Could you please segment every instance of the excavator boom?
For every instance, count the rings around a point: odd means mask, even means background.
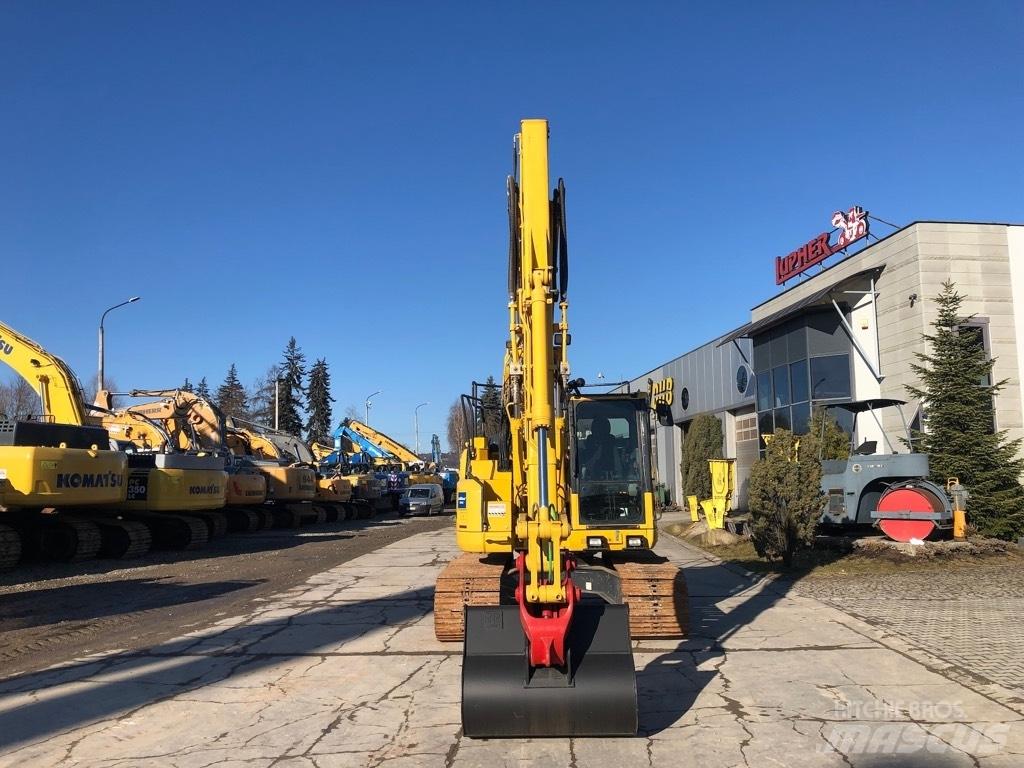
[[[500,412],[491,416],[508,423],[508,485],[501,491],[471,476],[464,495],[460,484],[459,507],[471,493],[486,510],[485,547],[502,546],[502,524],[515,560],[515,605],[466,605],[461,720],[469,737],[633,735],[637,727],[635,676],[630,640],[628,607],[584,598],[571,576],[578,562],[569,548],[572,484],[569,456],[569,398],[567,260],[564,220],[564,186],[560,180],[553,196],[549,197],[547,120],[523,120],[517,139],[518,170],[508,181],[511,232],[509,275],[509,341],[506,350]],[[490,456],[492,448],[487,438],[474,438],[466,465]],[[498,492],[506,498],[490,500]]]

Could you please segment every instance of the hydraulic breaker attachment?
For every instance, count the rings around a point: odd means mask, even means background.
[[[564,667],[530,667],[530,649],[517,605],[466,607],[462,689],[462,721],[465,735],[472,738],[518,737],[633,736],[637,729],[637,703],[634,665],[629,630],[628,607],[583,601],[575,604],[565,641],[566,663]]]

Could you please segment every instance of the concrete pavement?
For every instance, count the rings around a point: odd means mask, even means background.
[[[461,737],[459,719],[460,646],[437,643],[432,631],[432,586],[437,573],[456,552],[450,531],[416,535],[317,575],[300,586],[259,602],[245,616],[225,616],[216,624],[139,653],[90,656],[72,664],[0,681],[0,765],[233,767],[238,766],[576,766],[605,765],[702,766],[978,766],[994,768],[1024,764],[1024,702],[1015,692],[984,681],[972,686],[944,674],[943,663],[846,614],[781,584],[752,579],[673,539],[665,537],[658,551],[687,566],[694,633],[684,642],[641,642],[636,647],[641,735],[631,739],[470,740]]]

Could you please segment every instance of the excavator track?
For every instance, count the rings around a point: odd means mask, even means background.
[[[211,540],[222,537],[228,532],[228,519],[226,514],[221,512],[205,511],[191,512],[190,514],[200,519],[206,524],[208,533],[208,539]]]
[[[102,538],[99,527],[91,521],[59,514],[55,519],[42,520],[37,529],[39,552],[48,559],[67,562],[77,562],[95,558],[102,546]],[[45,518],[52,517],[46,514]]]
[[[629,629],[631,639],[669,639],[686,637],[689,628],[688,595],[683,570],[669,562],[652,558],[647,562],[616,562],[613,568],[620,578],[623,603],[629,606]],[[438,577],[435,588],[434,617],[436,638],[443,642],[461,641],[464,637],[464,606],[496,606],[511,601],[514,584],[502,578],[508,570],[508,559],[486,559],[477,554],[463,554],[448,565]]]
[[[206,545],[209,539],[209,530],[206,522],[197,517],[167,513],[138,512],[131,515],[132,519],[146,524],[152,533],[154,549],[190,550],[198,549]]]
[[[129,559],[139,557],[149,552],[152,545],[152,535],[148,527],[143,523],[129,520],[109,519],[97,519],[93,520],[100,529],[102,541],[98,554],[100,558]]]
[[[0,572],[14,568],[20,560],[22,549],[21,537],[15,529],[8,526],[0,524]]]
[[[670,562],[635,562],[616,562],[613,567],[620,578],[623,601],[629,608],[629,629],[631,639],[668,639],[685,637],[689,630],[688,593],[683,570]]]
[[[488,558],[472,553],[466,553],[450,562],[438,577],[435,587],[434,606],[435,635],[439,641],[446,642],[462,641],[465,633],[465,606],[496,606],[502,603],[503,576],[508,569],[509,559],[506,555],[496,558]]]
[[[261,524],[261,520],[260,516],[256,511],[246,508],[228,507],[225,512],[228,524],[228,531],[233,532],[248,532],[258,530]]]

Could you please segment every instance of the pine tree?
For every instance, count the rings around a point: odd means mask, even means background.
[[[308,391],[308,405],[309,417],[306,424],[307,440],[329,443],[333,425],[331,404],[334,400],[330,393],[330,373],[326,360],[322,358],[317,360],[311,368]]]
[[[1019,479],[1024,468],[1024,461],[1018,456],[1022,440],[1008,440],[1006,431],[993,429],[993,401],[1007,381],[991,382],[995,358],[989,359],[976,334],[964,331],[973,317],[961,315],[961,307],[965,297],[957,293],[954,282],[947,280],[937,298],[938,314],[932,325],[934,333],[922,335],[930,351],[914,355],[919,361],[911,366],[921,386],[907,386],[908,393],[921,402],[926,416],[926,431],[914,433],[915,449],[928,454],[932,480],[941,485],[950,477],[957,477],[969,492],[968,517],[982,533],[1010,539],[1024,533],[1024,492]]]
[[[850,436],[844,432],[838,423],[828,410],[822,407],[815,407],[810,420],[807,434],[800,435],[798,439],[798,451],[801,459],[827,460],[844,460],[848,458],[850,453]]]
[[[247,391],[246,396],[248,405],[249,421],[266,426],[273,426],[275,411],[275,384],[280,376],[280,370],[276,365],[270,367],[264,376],[258,377]]]
[[[217,404],[224,414],[233,418],[248,419],[246,392],[238,377],[236,366],[232,363],[224,381],[218,389],[216,398]]]
[[[304,404],[303,400],[305,393],[304,381],[306,373],[305,366],[305,357],[297,343],[295,337],[291,337],[283,353],[282,374],[282,382],[280,388],[279,421],[279,429],[296,436],[300,435],[303,425],[301,414]]]
[[[481,399],[484,423],[484,433],[489,439],[493,440],[499,429],[501,421],[501,405],[500,388],[493,376],[489,375],[487,379]]]
[[[758,554],[770,560],[781,559],[786,567],[790,566],[796,549],[811,546],[818,520],[821,516],[824,500],[820,486],[821,478],[821,465],[817,458],[804,457],[797,461],[797,441],[790,431],[778,429],[767,444],[765,456],[752,466],[748,488],[748,504],[750,512],[752,542]]]
[[[190,393],[194,391],[194,387],[188,377],[186,377],[183,383],[180,388],[183,391]]]
[[[680,468],[683,484],[683,492],[685,496],[694,495],[699,499],[711,498],[711,480],[708,460],[722,458],[723,431],[721,421],[715,416],[703,413],[692,420],[682,446],[682,457]]]
[[[194,391],[197,396],[209,400],[211,395],[205,376],[200,379],[200,380],[196,386]]]

